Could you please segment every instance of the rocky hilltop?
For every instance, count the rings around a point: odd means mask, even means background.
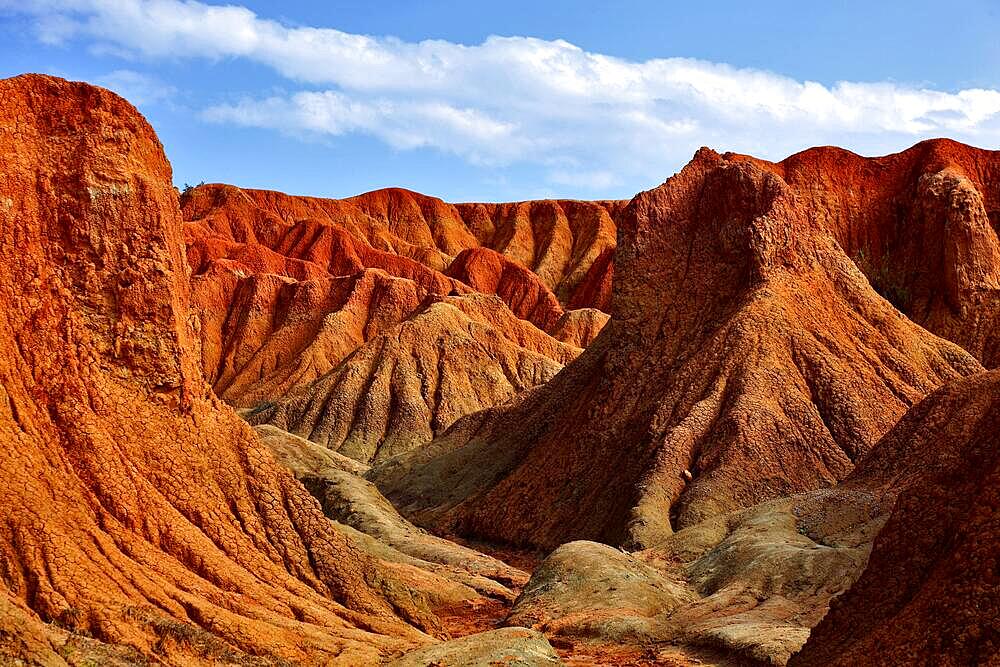
[[[736,155],[727,157],[748,160],[779,175],[796,193],[808,215],[830,231],[879,292],[914,321],[938,335],[958,343],[992,369],[1000,364],[1000,340],[997,333],[1000,320],[1000,242],[996,236],[1000,225],[1000,162],[996,153],[945,140],[925,141],[903,152],[880,158],[865,158],[835,147],[809,149],[775,164]]]
[[[875,291],[832,233],[783,179],[754,162],[702,149],[687,167],[660,187],[635,197],[620,218],[611,322],[578,360],[543,386],[512,404],[469,416],[424,449],[376,468],[370,475],[394,502],[427,525],[503,541],[552,548],[572,539],[588,539],[635,546],[654,544],[679,528],[769,499],[832,485],[852,471],[853,465],[910,407],[946,381],[983,370],[969,353],[915,325]]]

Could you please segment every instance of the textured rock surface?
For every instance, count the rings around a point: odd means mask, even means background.
[[[554,642],[669,643],[714,648],[734,657],[782,666],[805,643],[811,628],[824,619],[794,664],[820,665],[837,664],[993,664],[1000,653],[996,639],[1000,593],[995,568],[1000,531],[996,499],[1000,408],[1000,372],[993,371],[952,382],[911,409],[842,483],[711,519],[675,533],[648,550],[630,555],[602,545],[580,542],[563,545],[537,567],[507,620],[546,632]],[[832,598],[833,610],[824,618]]]
[[[181,197],[189,245],[188,258],[197,273],[213,258],[229,261],[287,275],[317,277],[322,271],[342,276],[366,268],[380,268],[395,276],[410,278],[425,288],[442,287],[441,274],[462,251],[483,247],[502,253],[510,266],[526,267],[565,304],[598,258],[608,265],[616,242],[615,220],[625,202],[536,201],[507,204],[447,204],[441,200],[401,189],[379,190],[343,200],[291,196],[276,192],[242,189],[225,185],[208,185],[195,188]],[[574,298],[574,308],[603,306],[589,301],[582,294]]]
[[[541,630],[560,646],[572,646],[575,652],[590,643],[626,646],[668,644],[715,650],[738,661],[782,666],[805,641],[811,627],[821,619],[832,597],[847,590],[863,570],[872,540],[892,507],[893,487],[880,482],[838,486],[780,499],[706,521],[673,534],[655,547],[633,554],[590,542],[574,542],[561,546],[537,567],[514,606],[507,622]]]
[[[581,348],[586,348],[597,336],[607,324],[610,318],[606,313],[594,308],[583,308],[565,312],[550,332],[553,337],[564,343]]]
[[[300,480],[306,476],[321,478],[327,477],[334,472],[345,472],[361,476],[368,470],[369,466],[305,439],[287,432],[269,424],[262,424],[253,427],[260,439],[270,448],[276,459],[292,472]]]
[[[1000,384],[1000,372],[994,371],[950,384],[910,411],[865,463],[858,477],[881,475],[902,489],[884,529],[878,534],[865,573],[848,592],[836,600],[801,652],[791,661],[793,665],[863,665],[892,664],[989,665],[1000,661]]]
[[[390,667],[489,667],[495,665],[515,667],[538,667],[563,664],[545,637],[539,632],[522,628],[503,628],[454,640],[414,651],[390,663]]]
[[[611,309],[613,278],[614,274],[614,248],[608,248],[597,256],[587,272],[574,289],[568,303],[568,308],[575,309],[591,307],[609,313]]]
[[[827,147],[807,150],[776,164],[754,161],[781,176],[795,191],[810,216],[832,232],[846,252],[859,264],[876,288],[919,325],[961,345],[991,368],[1000,364],[1000,242],[996,236],[1000,225],[1000,152],[982,150],[947,140],[930,140],[898,154],[877,158],[864,158],[839,148]]]
[[[498,540],[553,547],[574,537],[638,545],[655,543],[679,527],[768,499],[834,484],[908,408],[944,382],[982,369],[968,353],[916,326],[878,295],[829,232],[806,213],[793,190],[777,176],[745,160],[726,159],[704,148],[682,172],[657,189],[637,195],[620,218],[612,321],[584,353],[552,380],[515,403],[465,417],[422,451],[387,462],[368,473],[388,497],[421,523]]]
[[[202,375],[188,321],[188,287],[183,254],[182,223],[168,163],[151,128],[130,105],[107,91],[40,75],[0,80],[0,247],[0,435],[0,579],[5,607],[4,632],[14,623],[13,645],[53,662],[88,659],[105,664],[140,653],[173,663],[271,662],[279,657],[302,662],[338,661],[362,665],[430,640],[417,626],[433,632],[437,624],[424,600],[334,528],[313,498],[274,459],[245,423],[213,396]]]
[[[428,293],[411,280],[394,278],[378,270],[367,270],[350,276],[321,278],[299,281],[269,273],[244,275],[226,267],[217,266],[193,279],[193,306],[198,317],[202,364],[206,376],[219,396],[236,406],[247,407],[283,396],[327,373],[367,341],[396,326],[417,310]]]
[[[466,224],[486,246],[531,269],[555,293],[562,303],[566,303],[594,262],[605,253],[612,252],[616,243],[616,222],[626,202],[535,201],[503,204],[461,204],[456,207]],[[598,303],[585,302],[573,307],[600,307]]]
[[[496,559],[420,530],[402,517],[371,483],[358,476],[365,466],[314,443],[284,432],[270,425],[253,427],[272,450],[279,461],[288,467],[321,504],[325,515],[339,524],[347,533],[355,536],[360,546],[395,569],[398,575],[416,589],[424,589],[435,610],[443,615],[463,614],[472,617],[482,612],[481,608],[495,601],[511,602],[528,578],[527,574]]]
[[[189,263],[193,270],[193,304],[197,317],[203,369],[217,394],[237,407],[252,408],[253,423],[270,422],[368,463],[420,446],[465,414],[506,401],[518,392],[548,380],[596,336],[607,316],[588,308],[566,314],[550,286],[568,294],[585,275],[593,260],[613,252],[615,228],[611,218],[622,209],[617,203],[535,202],[512,205],[452,205],[404,190],[378,191],[347,200],[325,200],[216,185],[196,187],[182,196]],[[565,345],[542,332],[557,327]]]
[[[669,614],[681,606],[693,602],[698,596],[683,583],[671,582],[665,575],[634,557],[609,546],[592,542],[578,541],[561,545],[541,563],[518,598],[506,620],[507,624],[536,628],[552,634],[596,634],[602,638],[622,642],[648,640],[653,633],[641,625],[653,617]]]
[[[551,356],[567,362],[580,351],[562,344],[513,316],[499,300],[481,295],[474,297],[445,297],[429,301],[425,307],[401,324],[369,340],[343,362],[311,384],[274,403],[265,404],[247,413],[251,423],[270,423],[365,463],[380,461],[424,445],[460,417],[503,402],[518,393],[550,380],[563,366]]]
[[[531,322],[544,331],[550,330],[563,314],[563,310],[555,296],[536,274],[525,267],[492,250],[485,248],[477,248],[462,251],[448,268],[447,274],[480,292],[499,295],[516,315]]]

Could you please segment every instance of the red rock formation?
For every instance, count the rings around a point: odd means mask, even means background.
[[[516,315],[531,322],[544,331],[550,330],[564,313],[558,301],[537,275],[523,266],[494,251],[484,248],[474,248],[461,252],[448,268],[447,275],[468,285],[477,291],[500,296]]]
[[[277,226],[270,231],[263,242],[238,242],[215,235],[198,236],[197,230],[189,232],[188,262],[196,274],[206,271],[213,261],[223,260],[227,265],[242,269],[248,273],[277,272],[301,279],[318,277],[322,274],[336,276],[350,275],[368,268],[380,269],[391,275],[412,280],[424,289],[444,293],[461,287],[438,272],[412,259],[372,248],[364,240],[354,237],[345,229],[313,220],[303,220],[287,226]],[[188,225],[194,227],[206,224],[200,222]]]
[[[199,273],[211,258],[247,259],[251,266],[263,266],[267,262],[280,270],[281,262],[276,258],[260,260],[261,246],[292,260],[308,261],[338,276],[369,268],[380,268],[395,276],[412,278],[424,288],[442,288],[440,274],[463,250],[481,247],[491,248],[537,274],[542,284],[566,303],[597,258],[606,256],[615,244],[615,219],[625,202],[540,201],[511,204],[446,204],[441,200],[402,189],[379,190],[343,200],[297,197],[269,191],[243,189],[222,185],[206,185],[192,189],[182,197],[191,266]],[[573,307],[600,307],[580,293]],[[431,271],[413,266],[413,261]]]
[[[295,388],[312,382],[338,364],[368,340],[399,324],[417,310],[427,293],[410,280],[391,277],[380,271],[371,269],[351,276],[321,278],[299,282],[274,274],[242,276],[225,267],[216,266],[212,270],[193,279],[193,306],[199,318],[203,368],[216,393],[233,405],[247,407],[283,396]]]
[[[367,342],[318,380],[273,403],[263,404],[246,415],[252,424],[269,423],[365,463],[378,462],[421,446],[446,429],[460,417],[503,402],[522,391],[545,383],[581,350],[561,344],[514,316],[497,297],[476,296],[433,298],[407,320]]]
[[[461,204],[456,207],[463,219],[483,245],[495,250],[532,270],[565,304],[593,263],[616,244],[616,221],[626,202],[533,201],[505,204]],[[600,307],[595,303],[578,303],[575,307]]]
[[[864,158],[844,150],[830,147],[810,149],[773,164],[738,155],[731,158],[751,160],[779,175],[793,188],[809,215],[827,228],[870,279],[875,288],[918,324],[941,336],[958,343],[989,367],[1000,365],[1000,245],[997,234],[1000,223],[1000,152],[981,150],[946,140],[931,140],[900,153],[879,158]]]
[[[135,661],[144,655],[174,664],[264,661],[263,655],[305,662],[337,660],[362,664],[428,639],[410,624],[432,630],[435,622],[423,602],[327,522],[319,507],[236,415],[214,397],[202,376],[188,322],[188,283],[185,275],[181,218],[168,164],[152,129],[130,105],[108,91],[40,75],[0,81],[0,320],[0,480],[0,586],[4,620],[1,655],[55,663],[57,650],[78,651],[74,660],[114,663],[114,655]]]
[[[614,271],[614,248],[608,248],[599,255],[594,261],[583,278],[574,289],[568,303],[568,308],[577,309],[590,307],[606,312],[610,312]]]
[[[908,412],[852,477],[849,487],[871,486],[874,482],[903,489],[884,528],[877,537],[865,572],[848,592],[834,600],[829,613],[814,630],[803,650],[789,662],[796,667],[812,665],[875,665],[892,664],[991,665],[1000,660],[1000,570],[996,565],[1000,548],[1000,372],[994,371],[951,383]]]
[[[541,261],[552,274],[559,238],[569,243],[562,250],[560,276],[583,272],[596,247],[604,247],[614,230],[610,215],[618,211],[615,203],[554,202],[518,205],[503,213],[497,207],[455,206],[401,189],[380,190],[347,200],[325,200],[216,185],[194,187],[181,198],[186,218],[187,257],[193,271],[193,305],[199,317],[203,367],[217,394],[239,407],[261,406],[265,417],[277,413],[267,405],[294,393],[296,406],[309,394],[312,407],[321,395],[324,412],[279,419],[280,425],[340,447],[345,443],[319,434],[341,428],[330,423],[362,406],[362,392],[340,392],[333,398],[322,388],[306,390],[308,384],[329,373],[367,341],[402,324],[426,298],[476,291],[498,295],[515,314],[543,330],[557,325],[564,313],[559,301],[538,275],[508,257],[478,244],[495,240],[511,252],[522,252],[536,241],[547,248]],[[483,408],[550,377],[555,366],[539,360],[547,371],[519,366],[513,380],[489,389],[491,374],[459,372],[462,377],[479,379],[461,392],[468,395],[445,410],[420,410],[419,426],[410,419],[364,434],[365,443],[404,428],[409,444],[424,441],[470,408]],[[509,359],[541,354],[562,364],[578,352],[505,316],[506,308],[467,308],[483,300],[454,301],[475,323],[495,328],[509,350],[499,356]],[[561,335],[575,345],[594,338],[602,317],[581,316],[565,321]],[[425,345],[408,352],[397,345],[376,355],[382,361],[370,379],[408,359],[431,358]],[[471,355],[448,355],[448,368],[474,358],[497,370],[510,365],[490,355],[500,349],[488,346]],[[373,450],[402,451],[399,444]],[[400,391],[406,383],[389,383]]]
[[[387,496],[422,522],[487,538],[550,547],[575,538],[647,545],[702,519],[772,498],[835,483],[912,404],[949,379],[982,370],[966,352],[914,325],[876,293],[826,229],[810,216],[792,189],[777,176],[746,161],[723,158],[705,148],[682,172],[657,189],[636,196],[620,219],[612,322],[583,355],[547,384],[512,405],[469,416],[425,448],[370,472]]]

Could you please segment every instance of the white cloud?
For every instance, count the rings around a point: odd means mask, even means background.
[[[271,97],[260,100],[245,100],[236,104],[215,106],[204,111],[203,117],[209,121],[234,123],[239,125],[274,129],[284,131],[336,135],[357,132],[370,134],[398,149],[432,147],[462,156],[475,163],[488,164],[510,161],[531,153],[525,139],[517,136],[515,125],[494,119],[476,108],[458,108],[445,102],[422,100],[402,102],[391,98],[358,99],[336,91],[300,92],[288,97]]]
[[[549,177],[552,183],[590,190],[605,190],[622,184],[620,177],[611,171],[603,170],[577,170],[571,171],[560,169],[551,170]]]
[[[40,38],[51,44],[84,38],[94,47],[143,59],[208,58],[243,58],[265,65],[305,88],[301,92],[209,108],[203,116],[215,121],[321,135],[366,133],[400,149],[430,147],[460,155],[474,163],[499,164],[523,161],[546,166],[552,182],[602,190],[623,182],[647,184],[661,180],[702,144],[776,158],[814,144],[839,144],[867,154],[896,150],[927,136],[946,135],[974,143],[995,145],[1000,137],[1000,91],[975,89],[947,92],[890,83],[841,82],[831,86],[796,80],[773,73],[684,58],[669,58],[635,62],[585,51],[568,42],[519,37],[492,37],[473,47],[435,39],[414,43],[387,37],[364,36],[327,28],[291,27],[259,17],[244,7],[208,5],[190,0],[38,0],[21,9],[35,14]]]
[[[134,104],[139,106],[156,102],[169,98],[176,93],[176,89],[154,77],[128,69],[119,69],[94,79],[93,83],[114,91]]]

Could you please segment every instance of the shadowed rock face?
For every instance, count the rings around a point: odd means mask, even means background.
[[[832,235],[804,209],[794,191],[778,176],[745,160],[725,158],[705,149],[680,173],[655,190],[637,195],[620,218],[612,320],[582,356],[547,384],[510,405],[467,416],[420,452],[390,461],[369,473],[387,496],[421,522],[494,539],[551,547],[576,537],[639,545],[655,543],[679,527],[768,499],[834,484],[915,403],[946,381],[983,369],[968,353],[914,325],[875,292]]]
[[[902,664],[979,665],[995,664],[1000,657],[1000,571],[997,567],[1000,537],[1000,374],[995,371],[949,384],[908,413],[865,463],[858,480],[900,469],[899,461],[908,461],[909,474],[893,480],[902,490],[882,531],[877,536],[866,570],[851,589],[835,601],[802,650],[790,663],[797,666]]]
[[[792,188],[810,217],[829,230],[872,282],[873,286],[911,319],[936,334],[961,345],[990,368],[1000,365],[1000,246],[997,235],[1000,224],[1000,152],[982,150],[946,140],[930,140],[898,154],[877,158],[864,158],[844,150],[831,147],[810,149],[774,164],[733,155],[732,159],[750,160],[782,177]]]
[[[1000,655],[996,623],[1000,594],[995,566],[1000,527],[996,493],[1000,407],[1000,371],[952,381],[915,406],[881,439],[847,479],[833,487],[782,498],[708,520],[679,531],[640,553],[630,554],[588,541],[563,544],[537,567],[505,622],[541,630],[562,646],[592,642],[655,645],[664,643],[715,648],[734,658],[781,666],[810,639],[791,665],[993,664]]]
[[[323,661],[335,658],[363,665],[430,640],[417,627],[435,631],[436,623],[423,600],[334,528],[314,501],[233,412],[218,401],[203,378],[188,320],[189,290],[183,254],[182,223],[168,163],[151,128],[130,105],[108,91],[39,75],[0,81],[0,357],[0,526],[0,576],[5,632],[13,623],[14,640],[1,640],[0,657],[20,646],[36,660],[60,663],[60,650],[108,663],[120,644],[119,658],[155,654],[172,663]]]
[[[424,590],[436,611],[447,613],[462,605],[481,606],[485,599],[511,601],[517,594],[513,591],[527,581],[529,575],[496,559],[418,529],[400,515],[372,484],[359,476],[368,467],[326,448],[268,425],[253,427],[282,464],[286,465],[321,504],[325,515],[358,540],[359,546],[395,569],[401,578],[409,576],[413,586]]]
[[[609,313],[611,309],[612,290],[614,271],[614,249],[608,248],[598,256],[574,290],[568,304],[568,309],[593,308]]]

